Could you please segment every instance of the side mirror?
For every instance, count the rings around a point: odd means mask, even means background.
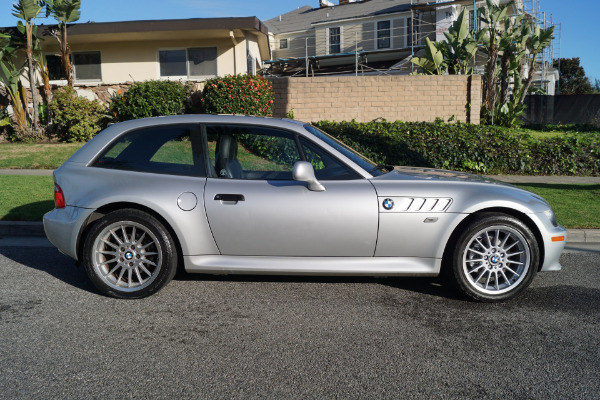
[[[299,181],[308,183],[308,189],[312,191],[326,191],[325,187],[318,182],[315,176],[314,169],[310,163],[306,161],[297,161],[293,167],[292,173],[293,179]]]

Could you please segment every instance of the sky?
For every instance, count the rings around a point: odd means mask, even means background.
[[[264,21],[273,18],[302,6],[307,5],[318,7],[318,0],[171,0],[82,0],[82,14],[79,22],[104,22],[151,19],[172,19],[255,16]],[[592,35],[600,15],[600,0],[525,0],[531,3],[539,1],[541,11],[545,11],[548,23],[560,24],[560,57],[567,58],[579,57],[588,77],[594,84],[594,79],[600,79],[600,53],[596,37]],[[11,15],[13,0],[0,0],[0,26],[15,26],[17,19]],[[55,23],[51,20],[40,19],[39,23]]]

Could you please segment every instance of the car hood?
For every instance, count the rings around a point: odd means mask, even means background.
[[[491,183],[505,185],[505,184],[494,179],[468,173],[446,170],[427,168],[400,166],[396,166],[393,170],[376,178],[378,180],[428,180],[445,181],[462,182],[485,183]]]
[[[541,212],[549,208],[548,203],[541,197],[528,191],[519,188],[487,177],[467,173],[445,170],[414,167],[395,167],[391,172],[370,179],[379,197],[415,197],[452,199],[452,204],[448,211],[453,212],[473,212],[483,208],[504,207],[518,210],[525,213],[536,212]]]

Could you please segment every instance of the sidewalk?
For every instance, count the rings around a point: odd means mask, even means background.
[[[0,175],[27,175],[46,176],[50,176],[53,174],[53,170],[37,169],[0,169]]]
[[[486,175],[486,177],[509,183],[521,183],[525,184],[529,183],[560,184],[600,184],[600,177],[589,177],[567,176],[535,176],[513,175]]]
[[[487,177],[508,183],[577,184],[600,184],[600,177],[549,176],[531,176],[509,175],[486,175]],[[0,236],[8,237],[39,236],[45,236],[42,224],[41,222],[22,222],[0,221]],[[600,243],[600,229],[567,229],[568,243]],[[52,170],[1,169],[0,169],[0,175],[52,175]]]

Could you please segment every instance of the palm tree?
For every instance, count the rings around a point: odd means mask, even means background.
[[[45,3],[47,7],[47,14],[52,16],[59,22],[58,26],[58,30],[53,31],[52,34],[57,40],[60,47],[60,55],[62,64],[67,80],[69,86],[73,86],[73,70],[70,58],[70,47],[67,40],[67,24],[75,22],[80,19],[81,0],[46,0]]]
[[[25,22],[24,26],[20,20],[18,23],[18,29],[24,32],[26,39],[25,47],[28,73],[30,87],[32,94],[33,112],[32,123],[35,130],[39,125],[38,95],[36,74],[34,67],[34,42],[37,38],[34,32],[36,28],[34,24],[36,18],[43,8],[43,4],[41,0],[18,0],[13,6],[13,16],[21,19]]]

